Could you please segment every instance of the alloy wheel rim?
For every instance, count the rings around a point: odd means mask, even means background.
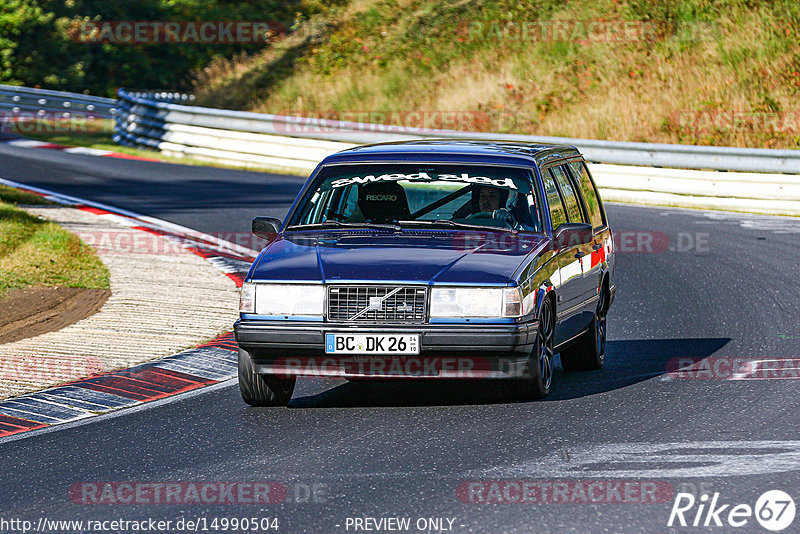
[[[549,389],[552,381],[553,337],[551,315],[551,310],[549,304],[543,307],[542,319],[539,337],[540,349],[539,360],[541,381],[545,389]]]
[[[606,322],[605,299],[605,291],[601,290],[599,303],[595,321],[596,327],[596,334],[597,352],[601,361],[603,360],[606,342]]]

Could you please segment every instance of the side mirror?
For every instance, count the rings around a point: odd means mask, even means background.
[[[252,222],[252,233],[256,236],[270,241],[274,239],[279,232],[282,223],[281,223],[280,219],[272,217],[255,217]]]
[[[559,249],[566,247],[576,246],[590,243],[593,238],[593,227],[587,223],[563,223],[558,227],[554,233],[554,240]]]

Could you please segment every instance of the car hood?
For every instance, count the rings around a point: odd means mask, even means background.
[[[255,280],[288,281],[292,280],[332,282],[339,281],[367,281],[441,283],[481,283],[486,284],[509,283],[525,258],[544,240],[539,235],[492,232],[403,232],[391,233],[361,232],[300,233],[280,236],[266,247],[254,264],[248,277]]]

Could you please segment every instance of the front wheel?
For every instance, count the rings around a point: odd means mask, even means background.
[[[534,348],[528,360],[524,378],[508,379],[508,385],[513,396],[523,399],[541,399],[546,397],[549,393],[553,375],[554,339],[555,325],[552,302],[546,298],[538,315],[539,327]]]
[[[252,406],[287,406],[291,398],[296,382],[296,378],[282,378],[269,374],[257,374],[249,353],[239,348],[238,361],[238,376],[240,392],[244,402]]]

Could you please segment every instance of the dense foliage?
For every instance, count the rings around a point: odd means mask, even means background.
[[[264,43],[219,44],[215,43],[147,43],[82,42],[77,34],[82,23],[109,21],[270,21],[289,29],[297,22],[325,9],[322,2],[314,0],[143,0],[116,2],[105,0],[3,0],[0,4],[0,83],[34,86],[112,96],[118,87],[158,89],[189,89],[191,72],[200,68],[216,57],[229,57],[244,52],[254,52],[269,46]]]

